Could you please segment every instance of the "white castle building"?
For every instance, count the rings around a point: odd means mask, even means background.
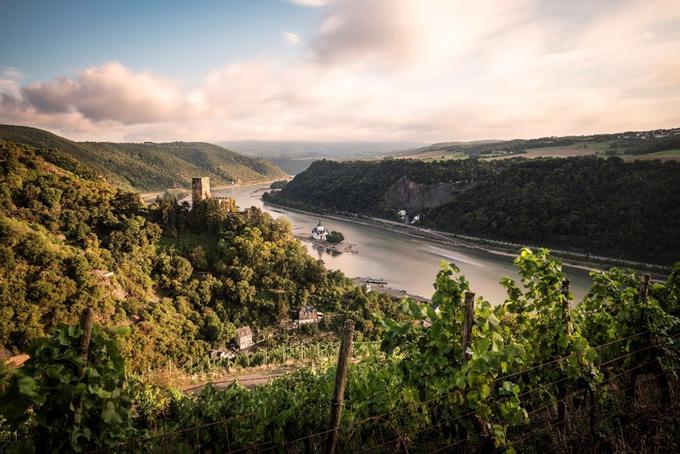
[[[327,229],[322,225],[321,221],[319,221],[318,225],[312,229],[312,237],[316,240],[326,241],[328,233],[329,233]]]

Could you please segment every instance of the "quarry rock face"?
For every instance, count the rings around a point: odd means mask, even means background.
[[[389,204],[399,208],[408,210],[430,208],[444,204],[454,199],[457,184],[452,182],[442,182],[431,184],[424,184],[411,181],[407,176],[403,176],[386,191],[386,199]]]

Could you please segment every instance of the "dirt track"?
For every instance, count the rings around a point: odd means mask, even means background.
[[[224,378],[184,387],[183,391],[187,393],[194,393],[198,392],[204,387],[210,384],[219,389],[227,387],[237,381],[247,388],[265,385],[272,379],[286,375],[298,369],[298,366],[277,366],[276,368],[257,373],[249,374],[237,374],[225,376]]]

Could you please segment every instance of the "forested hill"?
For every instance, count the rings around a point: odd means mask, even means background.
[[[213,144],[198,142],[140,143],[75,142],[39,129],[20,126],[0,125],[0,139],[37,148],[44,158],[56,164],[63,164],[66,157],[88,166],[111,183],[122,187],[144,191],[153,190],[161,190],[174,187],[189,187],[193,176],[207,176],[212,178],[213,184],[226,184],[231,181],[252,182],[265,181],[285,177],[285,172],[269,161],[245,156]]]
[[[167,196],[147,208],[137,194],[113,187],[104,181],[83,178],[65,168],[46,161],[36,149],[0,140],[0,354],[26,352],[32,341],[46,335],[61,323],[75,323],[85,306],[93,308],[98,323],[108,328],[117,327],[129,333],[121,345],[135,369],[206,360],[209,350],[229,345],[236,327],[247,324],[262,338],[303,306],[313,304],[321,310],[355,318],[358,331],[373,333],[372,314],[397,309],[388,296],[368,294],[357,288],[339,272],[326,270],[321,261],[314,260],[294,237],[287,221],[275,219],[254,207],[238,212],[212,198],[189,207]]]
[[[379,162],[342,162],[318,161],[286,185],[283,190],[267,198],[272,201],[298,208],[333,210],[396,219],[398,210],[406,209],[411,216],[421,212],[421,224],[443,231],[531,244],[537,244],[654,263],[670,264],[680,256],[680,162],[647,161],[625,162],[615,157],[604,159],[581,157],[561,159],[519,159],[488,161],[473,160],[425,162],[412,160],[386,160]]]

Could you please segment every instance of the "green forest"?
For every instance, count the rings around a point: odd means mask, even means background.
[[[320,452],[325,445],[331,408],[343,409],[336,429],[341,453],[369,449],[409,452],[459,449],[484,451],[541,452],[568,441],[576,449],[614,449],[624,425],[642,429],[651,407],[657,414],[654,439],[646,431],[637,438],[640,444],[673,451],[677,438],[672,419],[680,360],[680,264],[663,280],[652,281],[628,269],[592,272],[593,286],[583,301],[574,301],[560,263],[546,249],[521,251],[515,261],[520,280],[502,279],[508,297],[498,306],[470,292],[469,282],[453,264],[444,264],[434,279],[435,293],[431,302],[401,301],[356,286],[340,272],[328,270],[293,237],[290,224],[256,209],[208,199],[191,206],[166,195],[147,207],[136,193],[109,184],[93,169],[59,150],[1,141],[0,150],[0,338],[5,354],[29,353],[30,358],[22,367],[0,366],[0,449],[4,452],[160,452],[229,451]],[[634,183],[633,175],[654,183],[635,183],[641,201],[656,195],[658,207],[672,207],[678,202],[658,188],[675,188],[676,164],[651,162],[624,164],[618,160],[567,159],[481,163],[473,160],[431,164],[397,161],[366,164],[317,162],[319,181],[304,174],[281,189],[282,196],[299,193],[307,180],[326,187],[318,203],[327,209],[342,209],[339,185],[352,179],[345,192],[367,202],[409,166],[409,178],[424,184],[453,181],[463,193],[508,182],[508,195],[532,178],[556,189],[535,191],[568,204],[558,189],[576,178],[571,190],[606,175],[610,184]],[[248,324],[259,338],[276,338],[282,321],[304,306],[314,306],[326,315],[318,330],[353,341],[342,404],[333,390],[337,371],[333,362],[317,362],[251,390],[237,382],[220,389],[208,385],[192,393],[155,380],[149,372],[171,368],[174,374],[191,374],[208,364],[210,350],[229,344],[237,327]],[[90,311],[94,314],[92,331],[79,318]],[[376,214],[388,215],[393,208],[379,203]]]
[[[281,191],[268,195],[266,200],[296,208],[366,215],[397,220],[397,211],[403,208],[398,197],[387,197],[401,179],[427,188],[445,184],[445,202],[437,206],[417,206],[410,210],[421,214],[421,225],[443,231],[527,244],[535,244],[587,253],[667,265],[672,264],[680,254],[680,162],[643,161],[625,162],[618,158],[573,157],[575,158],[514,159],[490,161],[473,159],[430,162],[388,159],[377,162],[344,162],[318,161],[287,184]],[[403,204],[409,203],[406,193]]]
[[[456,449],[484,452],[542,452],[568,442],[571,449],[615,451],[626,430],[641,431],[627,448],[672,452],[677,442],[676,405],[671,399],[680,369],[680,349],[677,342],[680,324],[680,265],[665,282],[652,283],[627,269],[593,273],[593,286],[587,297],[575,307],[561,265],[544,250],[534,252],[524,249],[515,261],[522,281],[503,280],[508,296],[503,305],[492,306],[483,298],[470,293],[468,283],[455,266],[445,265],[436,277],[433,306],[405,300],[400,305],[401,318],[375,316],[380,325],[380,343],[356,343],[348,373],[338,430],[338,451],[421,452]],[[202,450],[226,452],[321,452],[326,442],[336,369],[332,366],[304,368],[252,390],[237,383],[220,390],[208,385],[195,395],[152,384],[129,374],[129,356],[120,346],[127,334],[94,325],[88,351],[81,348],[85,330],[76,324],[59,326],[31,346],[31,358],[22,368],[4,372],[0,387],[0,446],[11,452],[114,450],[118,452],[188,452]],[[352,327],[348,323],[343,334],[351,339]],[[643,426],[653,424],[652,437]]]
[[[59,166],[65,156],[89,168],[91,172],[100,176],[110,183],[120,187],[142,191],[163,191],[169,188],[183,188],[190,187],[192,176],[208,176],[217,185],[235,182],[255,182],[279,179],[286,176],[285,172],[269,161],[247,157],[216,145],[201,142],[141,143],[74,142],[43,130],[22,126],[0,125],[0,140],[23,144],[41,149],[45,159]]]
[[[43,151],[2,141],[0,153],[0,343],[11,353],[25,352],[34,340],[45,336],[61,323],[75,323],[84,307],[93,308],[101,325],[129,332],[120,346],[136,369],[200,361],[213,348],[223,347],[233,338],[235,327],[248,323],[263,336],[299,307],[310,305],[356,319],[359,329],[369,335],[375,331],[371,314],[395,310],[389,298],[363,292],[338,272],[326,270],[322,263],[310,257],[303,246],[293,238],[290,225],[255,208],[239,211],[209,199],[191,209],[166,196],[147,209],[137,194],[118,189],[92,176],[88,169],[68,160],[63,168],[45,160]]]

